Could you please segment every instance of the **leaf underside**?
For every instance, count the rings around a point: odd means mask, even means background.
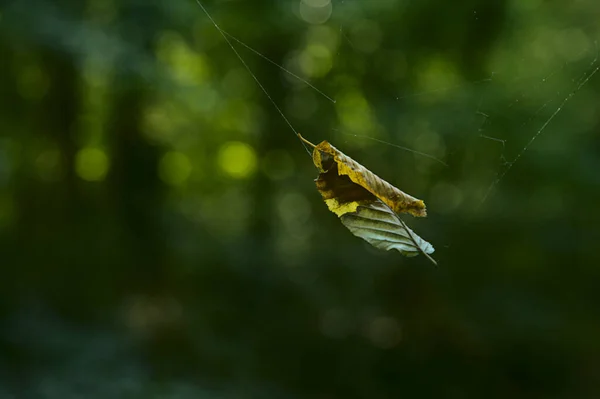
[[[395,249],[405,256],[415,256],[422,252],[428,254],[434,253],[434,248],[430,243],[424,240],[407,227],[405,228],[400,222],[397,215],[390,210],[386,205],[379,200],[369,203],[358,205],[356,212],[346,213],[340,217],[341,222],[356,236],[362,238],[370,244],[379,249],[386,250],[391,250]]]

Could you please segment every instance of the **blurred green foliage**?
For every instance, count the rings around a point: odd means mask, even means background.
[[[206,1],[205,5],[222,29],[326,93],[335,103],[231,39],[241,56],[294,127],[312,141],[327,140],[383,178],[428,203],[429,218],[406,222],[436,247],[437,269],[422,259],[375,251],[347,232],[323,204],[312,180],[317,173],[298,139],[194,1],[12,0],[0,5],[0,241],[0,398],[390,398],[401,397],[484,398],[594,398],[600,396],[599,254],[595,246],[600,240],[600,75],[584,80],[597,69],[600,6],[596,0],[469,0],[464,2],[384,0],[262,0]],[[429,154],[449,165],[370,139],[365,136]]]

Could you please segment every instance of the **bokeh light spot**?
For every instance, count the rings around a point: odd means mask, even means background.
[[[332,68],[332,58],[329,49],[322,45],[318,44],[308,46],[308,48],[299,55],[298,63],[304,75],[312,77],[321,77],[326,75]]]
[[[78,176],[84,180],[89,181],[100,181],[104,179],[108,171],[110,162],[108,157],[102,149],[91,147],[83,148],[76,154],[75,165],[75,169]]]
[[[157,48],[157,55],[160,61],[167,66],[172,77],[180,84],[186,86],[196,86],[206,81],[210,74],[208,65],[203,55],[191,49],[183,38],[179,34],[172,32],[164,32],[159,36]]]
[[[331,17],[332,11],[332,5],[330,0],[301,0],[299,7],[299,12],[302,19],[307,22],[311,24],[322,24],[326,22]]]
[[[420,65],[418,72],[418,90],[427,91],[428,96],[422,96],[421,101],[428,102],[433,102],[451,95],[451,90],[438,90],[441,88],[454,86],[460,84],[460,78],[455,65],[447,59],[443,57],[431,57]]]
[[[220,149],[218,155],[218,164],[221,170],[231,177],[236,178],[245,178],[251,175],[255,172],[257,165],[257,158],[254,149],[249,145],[245,143],[236,141],[225,143]]]
[[[190,160],[185,154],[179,152],[171,151],[164,154],[159,163],[159,176],[161,180],[170,185],[176,186],[184,184],[190,177],[192,170],[192,166]]]
[[[354,131],[359,131],[365,134],[369,133],[373,127],[373,123],[370,106],[362,93],[357,90],[352,90],[347,92],[337,95],[336,110],[344,128]]]

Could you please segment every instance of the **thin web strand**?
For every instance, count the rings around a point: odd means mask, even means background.
[[[237,57],[252,77],[284,120],[291,129],[293,131],[294,135],[298,137],[298,133],[285,115],[253,72],[235,48],[223,30],[219,26],[199,0],[194,0],[200,7],[206,15],[207,17],[219,32]],[[307,153],[312,157],[311,153],[305,143],[301,140],[300,140]]]
[[[547,107],[550,103],[554,101],[554,99],[548,101],[538,108],[533,115],[532,115],[520,125],[521,129],[527,125],[532,122],[539,113]],[[494,138],[484,134],[480,134],[479,137],[492,140],[499,141],[504,143],[508,140],[498,138]],[[486,122],[489,117],[488,115],[482,112],[478,111],[478,113],[486,118]],[[498,114],[498,116],[511,120],[511,119],[502,114]],[[484,131],[480,127],[479,132]],[[482,124],[482,128],[485,123]]]
[[[589,73],[585,73],[582,78],[580,78],[574,90],[571,91],[563,100],[559,105],[559,106],[554,112],[544,123],[531,138],[528,142],[512,161],[507,163],[507,167],[492,183],[486,192],[480,206],[487,200],[494,189],[512,168],[516,162],[520,159],[533,143],[560,112],[566,104],[580,89],[586,85],[589,81],[600,69],[600,65],[598,65]],[[597,62],[597,56],[591,64],[593,67]]]
[[[356,50],[356,48],[352,41],[349,38],[346,34],[344,30],[342,25],[340,25],[340,33],[345,40],[346,40],[353,50]]]
[[[480,134],[479,137],[487,139],[493,141],[497,142],[502,143],[503,147],[505,146],[506,140],[489,136],[482,134]]]
[[[306,80],[295,74],[267,57],[243,42],[234,36],[227,32],[223,30],[220,31],[222,32],[241,45],[275,66],[306,85],[314,90],[328,100],[335,104],[336,100],[332,98]]]
[[[428,158],[433,160],[447,167],[450,166],[440,159],[432,155],[422,152],[406,147],[389,142],[379,139],[365,135],[362,135],[344,132],[338,129],[331,129],[342,134],[349,135],[354,137],[368,139],[374,141],[394,147],[408,152]]]

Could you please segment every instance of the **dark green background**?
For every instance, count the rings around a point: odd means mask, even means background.
[[[600,74],[584,79],[595,72],[600,9],[597,1],[493,0],[442,1],[334,0],[330,17],[322,24],[311,24],[297,1],[206,1],[206,7],[221,27],[270,59],[285,66],[337,100],[335,104],[237,43],[236,48],[295,128],[313,142],[327,140],[383,178],[428,204],[429,218],[404,220],[436,248],[437,268],[423,259],[376,251],[349,233],[326,208],[313,184],[317,172],[297,138],[194,1],[29,0],[4,2],[0,9],[0,398],[9,398],[503,398],[600,398],[600,253]],[[434,155],[449,166],[360,136],[367,136]],[[541,133],[509,170],[511,163],[541,128]],[[320,2],[305,0],[303,10]]]

